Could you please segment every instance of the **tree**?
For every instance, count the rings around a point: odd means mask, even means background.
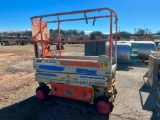
[[[73,35],[76,36],[78,35],[78,31],[74,29],[73,31]]]
[[[135,32],[137,36],[143,36],[145,34],[145,30],[141,29],[139,29]]]
[[[116,39],[120,40],[121,38],[119,34],[118,33],[118,38]],[[116,34],[114,34],[113,37],[114,40],[116,38]]]
[[[17,35],[17,39],[19,39],[21,35],[20,33],[17,33],[16,37]]]
[[[102,32],[98,31],[93,31],[95,32],[91,32],[93,33],[97,36],[102,36],[104,34]]]
[[[66,37],[66,30],[61,29],[60,33],[64,36],[62,37]]]
[[[58,29],[54,30],[52,29],[49,30],[50,36],[51,41],[52,40],[56,40],[58,35]]]
[[[83,30],[78,33],[83,36],[85,35],[85,34]]]
[[[32,31],[30,30],[26,30],[24,34],[28,37],[31,37],[32,35]]]
[[[150,31],[147,27],[145,30],[145,34],[152,34],[151,29]]]
[[[95,32],[90,33],[90,39],[95,40],[96,38],[96,36],[101,37],[103,35],[102,32],[98,31],[93,31]]]
[[[128,39],[131,35],[131,33],[124,31],[122,31],[118,33],[118,39],[123,38],[124,38]]]
[[[160,35],[160,30],[158,31],[157,31],[156,35]]]
[[[73,30],[67,30],[66,32],[66,36],[73,36],[74,35]]]
[[[96,36],[94,32],[90,33],[90,38],[91,40],[95,40],[96,38]]]

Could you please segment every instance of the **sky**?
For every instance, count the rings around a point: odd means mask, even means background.
[[[115,10],[118,15],[118,30],[121,31],[125,31],[133,33],[138,29],[140,28],[144,29],[148,28],[153,33],[157,33],[155,32],[160,31],[160,0],[2,0],[0,4],[0,31],[16,31],[27,30],[31,29],[31,24],[30,17],[38,15],[61,12],[90,9],[97,8],[101,8],[105,7],[112,8]],[[93,20],[86,24],[85,21],[73,22],[66,22],[61,24],[61,29],[66,29],[64,30],[73,29],[88,31],[101,31],[104,33],[108,33],[109,31],[109,24],[107,19],[97,19],[95,23],[95,26],[92,26],[92,24]],[[76,17],[80,18],[84,16],[83,14],[77,14],[79,15],[71,16],[64,16],[59,18],[60,19],[64,19]],[[87,14],[87,16],[95,16],[101,14],[106,15],[109,13],[105,12],[101,12],[101,13],[96,12],[92,14]],[[55,24],[49,24],[49,27],[53,29],[57,29],[57,24],[53,23]],[[47,19],[48,20],[57,20],[56,16],[55,18]]]

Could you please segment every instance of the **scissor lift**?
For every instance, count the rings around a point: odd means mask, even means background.
[[[116,13],[113,9],[105,8],[100,8],[96,9],[92,9],[76,11],[59,13],[43,15],[31,17],[32,25],[32,35],[34,43],[35,57],[33,61],[33,65],[36,70],[36,80],[39,84],[39,86],[36,90],[36,95],[39,100],[44,100],[50,95],[58,96],[86,102],[90,102],[91,104],[95,104],[97,111],[102,114],[109,114],[112,110],[114,105],[113,104],[117,92],[115,87],[117,59],[117,26],[118,18]],[[61,41],[60,32],[60,23],[65,22],[72,21],[85,20],[87,24],[89,20],[93,20],[93,26],[95,21],[96,20],[101,18],[109,18],[110,22],[110,35],[109,39],[103,40],[79,40]],[[65,56],[62,54],[61,45],[63,43],[95,43],[100,42],[105,45],[108,42],[108,47],[104,48],[105,54],[97,56]],[[47,24],[49,23],[58,23],[58,41],[54,40],[51,41]],[[50,51],[50,43],[58,43],[59,49],[59,56],[52,55]],[[84,17],[80,18],[74,18],[62,20],[59,19],[59,16],[73,15],[74,14],[84,14]],[[110,15],[87,17],[87,13],[95,12],[99,12],[104,11],[108,11]],[[50,21],[43,21],[42,19],[49,17],[58,17],[58,20]],[[114,39],[113,40],[112,26],[115,25],[116,30]],[[113,19],[115,20],[113,24]]]

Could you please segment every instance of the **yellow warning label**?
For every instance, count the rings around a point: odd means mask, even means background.
[[[102,63],[100,63],[100,67],[103,68],[108,68],[108,66],[109,68],[108,63],[104,62]]]

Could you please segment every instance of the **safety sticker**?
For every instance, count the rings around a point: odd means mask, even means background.
[[[107,62],[102,62],[101,64],[100,62],[100,67],[103,68],[108,68],[109,66]]]

